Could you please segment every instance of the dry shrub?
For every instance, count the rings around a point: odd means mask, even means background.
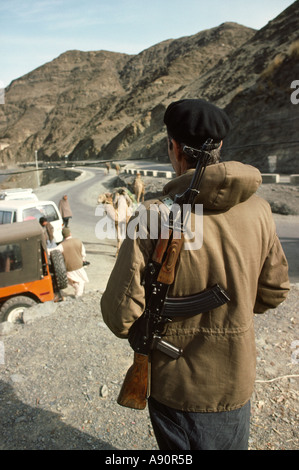
[[[289,56],[296,59],[297,58],[299,58],[299,40],[295,40],[297,41],[293,41],[289,47],[289,51],[288,52]]]
[[[261,74],[262,78],[266,79],[271,77],[274,73],[281,65],[283,62],[285,58],[286,57],[282,54],[279,54],[275,56],[275,57],[267,66]]]

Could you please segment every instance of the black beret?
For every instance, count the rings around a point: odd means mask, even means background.
[[[194,148],[200,148],[208,138],[212,138],[216,142],[220,142],[227,134],[231,127],[231,123],[227,115],[223,110],[212,104],[202,99],[184,99],[170,104],[166,110],[164,117],[164,123],[166,124],[169,135],[180,143],[183,143]]]

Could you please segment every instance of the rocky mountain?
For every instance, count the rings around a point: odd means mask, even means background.
[[[10,84],[5,93],[5,105],[0,106],[0,149],[6,146],[0,153],[0,159],[4,162],[28,161],[34,159],[34,151],[38,150],[39,159],[51,160],[63,158],[67,153],[70,160],[97,159],[121,160],[152,157],[163,159],[167,153],[163,115],[167,106],[171,101],[184,98],[202,97],[224,108],[230,116],[233,123],[233,129],[225,141],[223,151],[223,159],[236,159],[254,164],[264,171],[268,171],[268,155],[277,155],[277,171],[299,172],[298,155],[298,116],[299,107],[291,103],[291,82],[299,77],[299,44],[298,40],[299,4],[298,0],[258,32],[235,23],[226,23],[191,36],[165,41],[149,48],[137,55],[129,55],[104,51],[91,52],[69,51]]]

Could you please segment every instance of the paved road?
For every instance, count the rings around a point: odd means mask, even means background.
[[[281,216],[275,214],[274,217],[276,224],[277,229],[277,233],[279,237],[289,263],[289,275],[291,283],[299,283],[299,216]]]
[[[86,292],[94,290],[104,290],[111,271],[115,262],[116,243],[112,240],[98,240],[95,234],[95,228],[99,219],[95,214],[98,194],[107,191],[106,183],[116,175],[107,177],[103,169],[93,168],[92,169],[84,170],[82,175],[73,182],[68,182],[52,184],[39,188],[35,191],[40,199],[51,199],[58,204],[63,195],[67,193],[73,214],[70,224],[70,228],[73,236],[79,238],[83,241],[87,254],[87,260],[91,263],[86,269],[90,281],[86,286]],[[68,287],[68,292],[71,293],[72,289]]]
[[[89,289],[104,289],[111,270],[115,261],[115,250],[116,243],[112,240],[100,240],[96,238],[95,231],[96,224],[99,220],[95,215],[95,209],[98,194],[107,190],[107,182],[115,176],[115,172],[108,176],[105,175],[104,169],[94,168],[88,168],[80,178],[73,182],[58,183],[40,188],[36,191],[40,199],[47,198],[54,200],[57,204],[63,195],[67,192],[74,215],[70,225],[74,236],[79,236],[86,246],[88,258],[92,263],[87,269],[90,279]],[[299,217],[295,216],[284,216],[274,215],[277,227],[277,231],[288,259],[290,270],[290,278],[292,283],[299,283]],[[142,169],[150,166],[154,169],[169,169],[169,165],[165,164],[152,164],[149,162],[142,162]],[[130,165],[135,166],[135,162],[130,162]]]

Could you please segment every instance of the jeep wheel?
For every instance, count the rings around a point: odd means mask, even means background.
[[[0,310],[0,323],[7,321],[13,323],[23,322],[22,321],[24,309],[29,308],[33,306],[38,302],[29,297],[23,296],[17,296],[11,298],[4,302]]]
[[[53,277],[54,275],[56,285],[59,290],[67,288],[68,284],[67,273],[64,260],[63,254],[58,250],[54,250],[50,252],[53,273]]]

